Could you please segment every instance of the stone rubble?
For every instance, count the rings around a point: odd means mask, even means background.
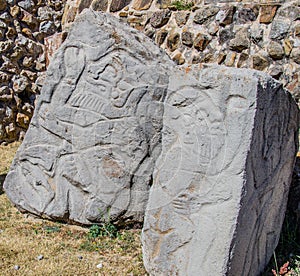
[[[51,0],[47,0],[43,1],[39,0],[9,1],[1,0],[0,3],[0,142],[10,142],[22,139],[32,117],[35,104],[35,100],[40,91],[41,86],[39,85],[37,80],[43,75],[46,68],[46,63],[47,57],[45,53],[45,41],[50,36],[61,31],[61,21],[65,1]]]

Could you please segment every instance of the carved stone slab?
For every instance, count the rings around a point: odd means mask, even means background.
[[[299,126],[299,115],[297,106],[291,96],[279,83],[259,72],[244,69],[240,70],[221,67],[211,67],[201,71],[195,68],[187,68],[173,73],[170,77],[169,93],[166,98],[162,142],[162,152],[157,162],[145,217],[142,239],[145,266],[150,275],[258,275],[268,262],[278,242],[281,227],[284,217],[294,159],[297,149],[297,130]]]
[[[106,219],[120,223],[142,221],[151,183],[154,164],[161,150],[161,133],[163,113],[163,101],[167,92],[168,80],[168,66],[173,65],[167,56],[144,35],[121,23],[112,16],[86,10],[76,21],[67,39],[54,58],[47,73],[47,78],[37,105],[34,117],[25,139],[17,154],[4,184],[4,188],[8,196],[19,209],[41,216],[71,222],[90,224]]]

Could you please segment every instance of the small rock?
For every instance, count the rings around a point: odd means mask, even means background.
[[[180,11],[176,13],[175,14],[175,20],[178,26],[180,27],[186,24],[187,21],[190,15],[190,13],[185,11]]]
[[[274,20],[271,27],[270,36],[271,39],[281,39],[285,38],[288,33],[290,26],[290,22],[286,20],[278,19],[276,20]]]
[[[271,41],[268,46],[267,49],[268,53],[271,58],[275,60],[282,59],[284,55],[284,51],[282,46],[278,42],[272,41]]]
[[[4,22],[0,20],[0,29],[6,29],[7,28],[7,24]]]
[[[16,4],[16,0],[6,0],[7,3],[11,6],[15,5]]]
[[[201,58],[200,62],[203,63],[213,63],[214,61],[214,57],[212,53],[208,53],[203,56]]]
[[[91,8],[96,11],[101,11],[106,12],[108,7],[108,0],[94,0],[91,4]]]
[[[34,61],[33,57],[31,57],[25,56],[22,63],[25,68],[28,68],[32,66],[34,62]]]
[[[37,73],[35,72],[33,72],[29,70],[22,70],[20,74],[20,75],[24,76],[30,80],[31,82],[35,82],[37,78]]]
[[[1,69],[2,70],[13,74],[17,74],[19,70],[18,66],[15,64],[9,61],[6,61],[2,64]]]
[[[6,0],[0,0],[0,11],[2,11],[6,9],[7,5]]]
[[[53,21],[45,21],[40,24],[39,31],[48,35],[52,34],[56,31],[56,27]]]
[[[294,21],[295,20],[299,20],[300,18],[300,7],[298,7],[295,5],[291,5],[286,7],[281,7],[278,11],[278,16],[287,18]]]
[[[294,45],[294,41],[293,41],[289,39],[284,39],[283,44],[284,52],[286,56],[289,56],[292,50]]]
[[[13,80],[13,89],[16,93],[20,93],[22,92],[28,87],[29,83],[26,77],[25,76],[21,76],[15,75],[17,76],[14,76],[12,80]]]
[[[131,17],[127,19],[127,22],[130,23],[142,23],[144,20],[144,18],[140,17]]]
[[[249,48],[250,44],[249,37],[248,39],[248,34],[246,30],[244,30],[237,33],[234,39],[232,39],[229,43],[229,47],[230,49],[235,51],[240,52],[245,49]]]
[[[219,37],[218,42],[219,40],[219,44],[222,44],[228,41],[229,40],[234,38],[234,34],[232,28],[224,28],[219,31]]]
[[[128,5],[131,1],[129,0],[112,0],[110,7],[110,12],[116,12],[121,10]]]
[[[263,23],[267,24],[271,23],[276,13],[278,6],[276,5],[262,5],[260,9],[260,17],[259,19],[260,23]]]
[[[79,255],[81,256],[78,256],[78,259],[81,260],[83,259],[83,256]]]
[[[35,30],[38,26],[38,22],[36,18],[33,15],[26,11],[23,11],[22,13],[23,15],[21,19],[21,21],[27,24],[31,29],[31,30]]]
[[[149,24],[144,28],[144,31],[145,35],[149,37],[150,38],[152,38],[153,37],[155,33],[155,29]]]
[[[258,14],[253,9],[249,8],[243,8],[239,10],[238,9],[237,23],[240,24],[244,24],[248,22],[255,21],[257,17]]]
[[[229,67],[233,67],[236,59],[237,53],[235,52],[229,52],[226,56],[224,63],[225,65]]]
[[[219,8],[216,6],[205,6],[207,7],[203,7],[198,10],[197,11],[194,16],[194,22],[199,24],[203,24],[205,22],[209,19],[211,18],[219,12]]]
[[[41,21],[51,21],[53,19],[53,15],[54,13],[53,9],[47,6],[43,6],[38,8],[38,20]]]
[[[283,69],[282,66],[274,65],[276,66],[271,66],[268,71],[268,74],[272,76],[274,78],[278,80],[282,74],[283,73]]]
[[[11,40],[8,40],[0,42],[0,54],[2,54],[12,49],[14,45],[14,42]]]
[[[102,262],[101,264],[100,262],[96,267],[99,269],[101,269],[103,266]]]
[[[213,22],[209,25],[208,29],[208,33],[213,36],[216,35],[219,30],[219,28],[218,24],[215,23],[217,22]]]
[[[0,234],[4,232],[4,230],[0,229]]]
[[[35,3],[31,0],[23,0],[25,1],[20,1],[18,2],[18,6],[19,6],[25,10],[30,11],[34,8],[32,7],[35,7]]]
[[[194,43],[193,38],[193,33],[189,31],[183,31],[181,35],[181,39],[183,44],[189,46],[190,48],[193,44]]]
[[[128,17],[128,12],[121,11],[120,13],[119,11],[119,17]]]
[[[168,36],[167,41],[167,46],[171,52],[175,51],[179,46],[180,42],[180,36],[179,34],[175,32],[176,33],[172,33]]]
[[[11,19],[11,18],[8,12],[5,12],[0,15],[0,20],[5,21],[3,22],[9,23]]]
[[[168,10],[162,10],[160,11],[154,12],[150,19],[150,24],[155,28],[159,28],[165,25],[169,21],[171,14],[172,13]]]
[[[43,255],[39,255],[37,258],[37,260],[40,260],[38,261],[43,260],[44,256]],[[26,116],[23,114],[22,114],[22,115]],[[19,115],[19,114],[18,113],[18,115]],[[28,121],[28,123],[29,123],[29,122]]]
[[[15,46],[11,55],[10,56],[11,59],[13,60],[17,60],[17,61],[24,55],[24,51],[21,47],[17,46]]]
[[[300,64],[300,47],[296,47],[298,48],[294,48],[291,53],[291,59],[298,64]]]
[[[10,76],[9,75],[5,73],[0,71],[0,82],[3,86],[5,84],[7,85],[10,79]]]
[[[43,40],[46,36],[46,34],[39,32],[35,32],[34,31],[33,36],[37,41],[42,42]]]
[[[135,0],[133,3],[133,9],[138,10],[145,10],[149,9],[151,5],[153,0]]]
[[[247,68],[248,66],[247,62],[249,57],[249,55],[245,53],[241,53],[238,58],[237,67],[238,68]]]
[[[257,53],[252,56],[252,60],[253,64],[252,65],[253,69],[259,70],[262,71],[269,66],[269,63],[268,59],[260,54]]]
[[[220,51],[217,55],[217,59],[216,60],[219,65],[223,63],[224,62],[226,58],[226,54],[225,53],[221,51],[221,53]]]
[[[15,28],[17,32],[17,33],[21,33],[21,25],[19,21],[15,19],[13,23],[14,23]]]
[[[200,33],[199,32],[195,38],[194,43],[194,47],[199,51],[204,51],[204,50],[207,46],[211,40],[211,38],[207,35]]]
[[[253,24],[250,28],[250,37],[252,42],[256,44],[260,44],[260,43],[263,39],[264,30],[263,29],[261,26],[262,25],[257,24]]]
[[[236,7],[232,6],[227,6],[219,11],[216,16],[216,21],[218,21],[221,26],[225,26],[231,24],[233,21],[233,16],[236,10]]]
[[[20,13],[20,7],[16,6],[14,6],[10,8],[10,13],[13,18],[19,17],[18,16]]]
[[[16,37],[17,33],[15,28],[13,27],[8,27],[6,34],[6,36],[8,39],[12,39],[12,40]]]
[[[31,29],[27,28],[23,28],[22,31],[22,35],[23,33],[26,37],[31,38],[32,38],[32,34]]]
[[[4,86],[0,87],[0,94],[1,96],[6,95],[10,95],[11,93],[10,88],[7,87],[7,86]],[[1,229],[0,232],[1,233],[4,231]]]
[[[180,52],[176,54],[175,54],[173,58],[172,59],[177,63],[175,64],[181,65],[185,63],[185,60],[181,53]]]
[[[163,41],[164,43],[166,37],[167,37],[168,32],[165,30],[161,30],[156,33],[155,42],[159,45],[163,44]]]
[[[15,270],[19,270],[20,268],[20,266],[19,265],[15,265],[14,268]]]
[[[42,62],[36,61],[35,64],[35,69],[38,71],[44,71],[46,68],[46,66],[44,62]]]
[[[27,44],[26,42],[26,47],[29,53],[36,56],[40,55],[43,51],[43,47],[39,44],[31,40],[28,40]]]

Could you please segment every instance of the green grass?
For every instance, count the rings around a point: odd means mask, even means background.
[[[171,3],[171,6],[175,8],[175,9],[180,11],[183,10],[190,10],[194,5],[194,3],[192,2],[188,2],[180,0],[176,1],[175,1]]]

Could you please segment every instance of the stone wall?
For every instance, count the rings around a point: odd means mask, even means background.
[[[20,139],[24,136],[33,112],[35,99],[41,88],[44,72],[49,61],[49,57],[62,42],[65,36],[61,29],[67,31],[77,14],[87,7],[111,13],[133,27],[144,32],[163,48],[177,64],[212,63],[241,68],[252,68],[266,72],[282,82],[284,86],[292,92],[298,101],[300,97],[300,1],[262,0],[249,1],[211,0],[196,0],[192,3],[187,0],[128,0],[28,0],[21,1],[11,0],[0,0],[0,142],[8,142]]]
[[[93,9],[112,13],[131,26],[144,32],[166,51],[171,58],[178,64],[209,63],[215,63],[237,68],[251,68],[266,72],[276,79],[280,80],[286,88],[290,90],[299,102],[300,94],[299,82],[300,78],[300,1],[273,1],[265,0],[247,1],[209,0],[189,2],[182,0],[177,1],[167,0],[78,0],[74,1],[70,0],[67,2],[63,18],[63,27],[68,30],[69,23],[73,21],[77,13],[90,5]]]
[[[17,140],[23,137],[27,128],[33,113],[35,99],[40,90],[41,76],[46,67],[45,49],[44,44],[48,37],[61,30],[61,20],[65,1],[53,0],[26,0],[22,1],[8,0],[0,0],[0,142],[8,142]]]

